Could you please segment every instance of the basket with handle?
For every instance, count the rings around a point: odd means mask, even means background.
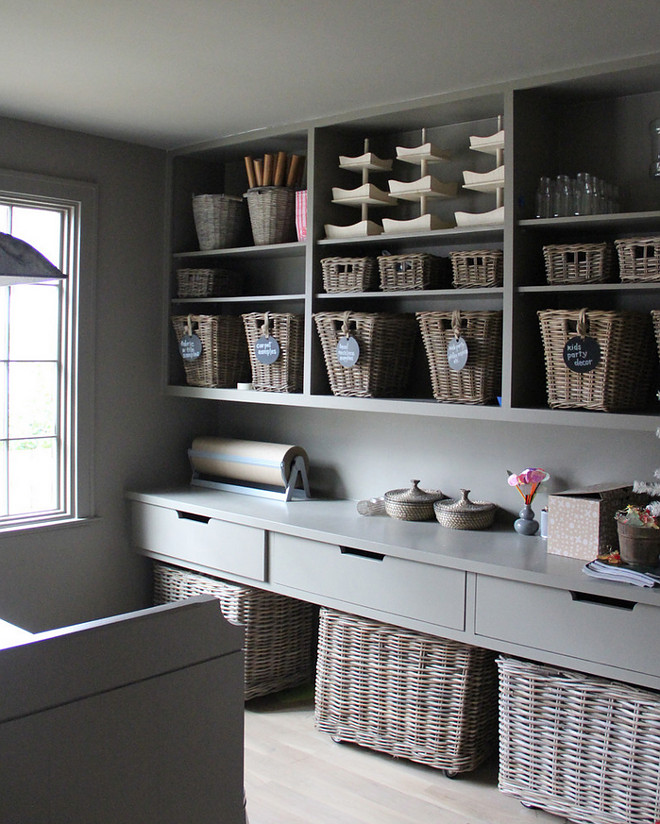
[[[500,287],[503,282],[503,250],[489,250],[455,251],[450,253],[453,276],[453,287],[460,288]]]
[[[323,276],[323,285],[326,292],[330,293],[347,291],[352,292],[363,292],[372,289],[376,284],[376,259],[371,257],[345,257],[336,256],[322,259],[321,263]]]
[[[233,388],[238,382],[247,381],[249,374],[248,352],[242,324],[240,317],[222,315],[198,315],[190,314],[171,318],[178,345],[185,336],[197,335],[201,343],[201,354],[195,359],[182,358],[187,385],[203,387]]]
[[[612,247],[607,243],[554,244],[543,246],[543,253],[548,284],[573,284],[606,282],[612,279]]]
[[[620,276],[620,280],[624,282],[660,281],[660,236],[625,238],[615,240],[615,245],[618,253]]]
[[[388,291],[419,290],[437,287],[439,276],[439,260],[436,256],[425,253],[411,253],[399,255],[378,255],[378,262],[381,291]]]
[[[176,271],[177,279],[177,296],[181,298],[232,296],[237,294],[239,278],[237,273],[227,269],[209,268],[181,268]]]
[[[303,379],[303,332],[304,324],[302,316],[287,313],[253,312],[242,315],[252,372],[253,390],[271,392],[301,392]],[[257,355],[257,345],[261,337],[273,338],[279,348],[279,354],[275,362],[265,363]]]

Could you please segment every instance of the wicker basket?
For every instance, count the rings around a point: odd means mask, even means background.
[[[424,253],[412,253],[414,254],[390,255],[381,255],[377,257],[381,290],[386,291],[419,290],[437,287],[439,261],[437,257]]]
[[[161,604],[203,594],[209,594],[218,598],[224,617],[231,623],[244,626],[244,648],[245,700],[283,690],[308,681],[313,677],[316,634],[316,610],[314,606],[297,600],[261,590],[232,583],[185,569],[153,562],[154,604]]]
[[[329,293],[340,292],[363,292],[374,288],[376,284],[376,259],[369,257],[330,257],[321,260],[324,290]]]
[[[620,280],[625,282],[656,281],[660,280],[660,236],[618,239],[614,241],[618,253],[620,276]]]
[[[656,358],[650,320],[648,314],[616,311],[592,311],[583,310],[542,310],[538,312],[544,349],[548,405],[552,408],[568,409],[575,408],[612,412],[640,409],[648,405],[652,368]],[[575,372],[566,366],[563,355],[565,345],[571,337],[587,335],[597,341],[601,354],[600,363],[590,372]]]
[[[247,340],[252,376],[253,389],[259,391],[293,393],[302,392],[303,348],[303,316],[286,313],[261,313],[255,312],[242,315]],[[261,336],[271,336],[279,343],[280,353],[278,358],[274,363],[268,364],[260,362],[256,357],[255,345]]]
[[[502,311],[447,312],[430,311],[417,313],[418,320],[429,365],[434,399],[442,402],[472,404],[486,404],[494,401],[500,392],[501,370]],[[468,345],[468,360],[463,369],[457,370],[450,368],[447,356],[449,345],[459,334]]]
[[[356,744],[454,773],[472,770],[493,753],[497,746],[497,674],[493,652],[323,608],[320,612],[315,699],[315,719],[317,728],[339,740]]]
[[[195,334],[199,337],[202,345],[201,355],[195,360],[183,359],[186,381],[190,386],[228,388],[235,387],[237,383],[245,381],[249,378],[249,367],[248,352],[241,318],[232,316],[192,315],[172,316],[172,322],[178,344],[185,335]]]
[[[576,284],[608,282],[612,276],[612,247],[606,243],[581,244],[547,245],[543,247],[543,253],[548,284]]]
[[[660,758],[660,697],[657,693],[570,671],[560,671],[542,665],[500,657],[497,661],[500,683],[500,736],[499,789],[520,799],[526,803],[577,822],[592,824],[652,824],[660,818],[660,782],[657,775]]]
[[[244,224],[245,210],[242,198],[221,194],[193,195],[193,215],[200,248],[202,251],[232,247],[239,243]]]
[[[399,397],[405,392],[408,381],[414,348],[416,331],[414,316],[406,314],[364,313],[347,311],[315,313],[314,318],[321,343],[332,393],[338,396],[376,397]],[[342,366],[337,355],[337,344],[348,335],[355,338],[359,346],[359,358],[354,366]]]
[[[183,268],[177,270],[177,276],[178,298],[233,296],[237,294],[239,278],[237,273],[227,269]]]
[[[295,190],[287,187],[279,186],[267,186],[249,189],[246,195],[253,237],[255,245],[265,245],[296,241],[295,212]]]
[[[503,250],[476,250],[474,251],[455,251],[450,253],[453,276],[453,287],[460,288],[501,287],[503,282]]]

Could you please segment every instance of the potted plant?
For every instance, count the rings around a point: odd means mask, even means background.
[[[627,563],[651,566],[657,565],[660,554],[660,501],[656,500],[645,506],[630,504],[623,509],[616,512],[617,530],[619,541],[619,551],[621,560]],[[634,488],[636,492],[642,490]]]

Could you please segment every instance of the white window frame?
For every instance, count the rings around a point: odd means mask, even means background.
[[[19,516],[0,524],[0,533],[22,529],[49,526],[91,517],[94,511],[93,482],[94,446],[94,309],[97,225],[97,188],[94,184],[0,169],[0,195],[19,204],[22,200],[27,204],[44,203],[68,209],[74,217],[71,229],[76,234],[71,239],[72,254],[65,271],[68,277],[67,334],[67,349],[63,356],[63,364],[68,371],[65,429],[60,438],[66,450],[62,495],[63,511],[52,514]]]

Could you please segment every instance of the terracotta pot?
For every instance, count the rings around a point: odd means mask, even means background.
[[[622,560],[627,563],[649,566],[657,566],[660,554],[660,529],[638,527],[617,521],[620,555]]]

